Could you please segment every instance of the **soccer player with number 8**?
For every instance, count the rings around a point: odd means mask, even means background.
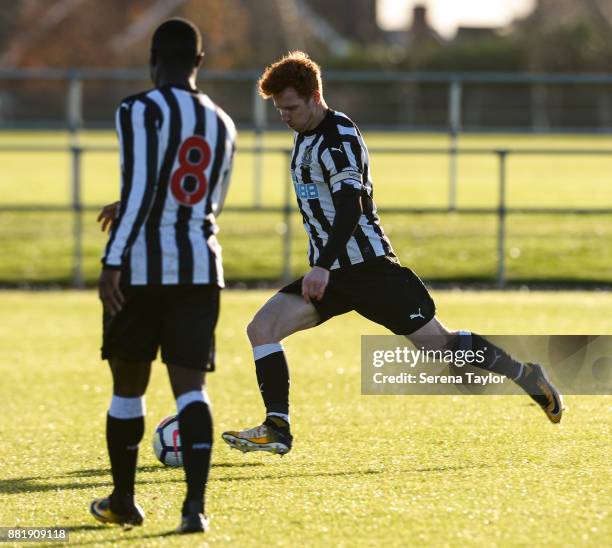
[[[175,18],[162,24],[152,36],[150,67],[155,89],[123,99],[116,114],[121,156],[121,200],[102,211],[103,229],[111,227],[99,282],[99,294],[104,306],[102,358],[109,361],[113,379],[113,394],[107,417],[106,434],[114,487],[110,496],[93,500],[90,513],[101,522],[140,526],[145,516],[133,497],[138,447],[144,432],[144,395],[158,347],[167,368],[177,407],[187,490],[178,533],[205,531],[209,524],[204,512],[204,492],[209,470],[212,441],[212,420],[204,383],[205,372],[214,361],[214,333],[219,311],[219,291],[224,285],[220,248],[216,241],[217,219],[226,196],[234,154],[236,133],[234,123],[211,99],[196,88],[196,74],[203,58],[200,33],[190,22]]]

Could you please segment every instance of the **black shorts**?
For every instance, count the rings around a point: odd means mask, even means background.
[[[117,358],[127,361],[153,361],[156,357],[158,348],[161,347],[161,358],[164,363],[202,371],[214,369],[214,332],[219,312],[219,287],[211,285],[178,285],[174,286],[123,286],[122,290],[125,300],[122,310],[114,318],[105,312],[103,318],[103,336],[102,359]]]
[[[396,259],[388,257],[382,257],[346,268],[331,270],[329,282],[324,295],[320,301],[315,300],[311,301],[320,316],[319,325],[331,318],[354,310],[361,315],[399,335],[408,335],[422,327],[435,316],[435,305],[427,289],[417,275],[408,268],[402,267]],[[302,295],[302,277],[280,290],[281,293]]]

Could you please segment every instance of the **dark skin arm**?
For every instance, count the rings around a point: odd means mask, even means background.
[[[120,269],[114,269],[104,268],[101,272],[98,282],[98,289],[99,297],[103,304],[106,311],[112,316],[116,315],[121,309],[124,302],[124,298],[119,285],[121,273]]]
[[[96,222],[101,222],[101,230],[110,232],[113,224],[118,215],[120,205],[120,201],[118,201],[104,206],[99,215]]]
[[[98,289],[99,297],[108,313],[114,316],[121,310],[124,300],[119,284],[121,271],[118,269],[104,268],[101,272],[98,282]],[[101,230],[110,232],[110,231],[119,211],[120,202],[118,201],[104,206],[97,219],[97,221],[102,223]]]

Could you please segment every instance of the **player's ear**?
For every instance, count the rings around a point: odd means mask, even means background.
[[[312,94],[311,99],[312,100],[314,104],[318,105],[321,104],[322,96],[321,98],[321,93],[319,90],[315,90]]]
[[[194,65],[195,68],[199,68],[201,65],[203,61],[205,54],[206,53],[202,52],[197,55],[195,60]]]

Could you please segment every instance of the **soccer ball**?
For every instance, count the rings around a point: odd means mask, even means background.
[[[177,415],[170,415],[162,420],[157,426],[153,438],[153,449],[156,456],[161,463],[167,466],[176,467],[182,466],[183,462],[178,419]]]

